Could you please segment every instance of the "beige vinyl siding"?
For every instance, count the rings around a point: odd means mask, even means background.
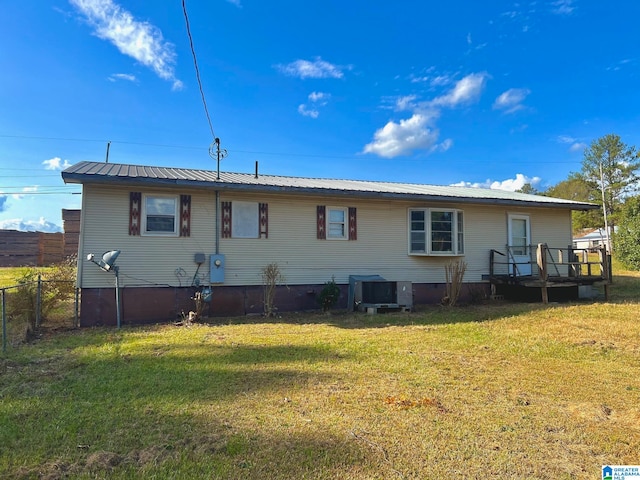
[[[108,187],[85,185],[84,190],[83,234],[84,239],[80,261],[84,262],[81,283],[83,288],[112,286],[114,281],[113,274],[103,271],[97,266],[85,260],[88,253],[93,253],[99,258],[106,251],[117,249],[122,251],[116,262],[120,270],[120,284],[125,287],[134,285],[147,286],[170,286],[190,285],[197,267],[194,261],[194,253],[206,253],[207,262],[200,267],[199,276],[208,283],[208,260],[209,254],[214,252],[215,224],[215,196],[213,192]],[[191,237],[172,237],[143,235],[137,236],[129,236],[129,195],[130,191],[141,191],[145,194],[167,194],[172,195],[191,194]],[[175,272],[185,272],[179,277]]]
[[[380,275],[389,280],[407,280],[417,283],[444,283],[444,265],[458,257],[467,263],[466,282],[479,282],[489,271],[489,253],[491,249],[503,250],[507,242],[507,219],[509,212],[530,215],[533,244],[543,242],[555,247],[565,247],[571,243],[571,219],[569,210],[535,209],[511,209],[500,207],[451,204],[431,204],[401,201],[350,199],[346,197],[323,197],[221,193],[220,201],[240,201],[268,203],[268,238],[251,239],[225,238],[220,239],[220,253],[225,255],[225,285],[261,285],[261,268],[270,263],[279,264],[288,285],[324,283],[334,277],[338,283],[347,283],[349,275]],[[208,283],[209,257],[215,250],[215,192],[206,190],[186,191],[133,188],[96,187],[87,185],[84,192],[85,214],[83,255],[117,249],[123,251],[118,259],[121,282],[124,286],[143,285],[190,285],[197,266],[193,260],[195,252],[206,253],[206,263],[201,266],[199,274],[203,283]],[[148,193],[191,194],[191,237],[128,236],[129,191]],[[408,208],[458,208],[464,212],[465,254],[459,257],[443,256],[414,256],[408,254]],[[357,208],[357,241],[316,239],[317,205]],[[113,276],[90,264],[83,267],[82,287],[113,286]],[[183,272],[181,278],[175,272]]]

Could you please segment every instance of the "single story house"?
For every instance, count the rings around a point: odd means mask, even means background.
[[[342,292],[338,307],[346,308],[350,276],[378,276],[389,281],[411,282],[413,304],[439,303],[445,293],[445,265],[459,258],[467,264],[464,281],[467,293],[479,288],[489,292],[490,251],[512,249],[509,258],[531,255],[529,246],[544,243],[565,248],[572,243],[571,211],[598,208],[592,204],[541,196],[486,189],[385,182],[288,177],[248,173],[237,173],[82,161],[61,172],[65,183],[82,184],[82,208],[79,247],[78,285],[81,289],[81,325],[116,324],[114,277],[83,258],[119,249],[118,265],[123,324],[174,320],[193,308],[194,291],[205,287],[212,291],[209,316],[243,315],[263,312],[263,267],[276,263],[285,279],[276,292],[275,306],[281,311],[318,309],[317,296],[326,282],[334,278]]]
[[[609,238],[608,232],[603,227],[598,229],[588,230],[573,238],[573,246],[578,249],[593,249],[608,246]]]

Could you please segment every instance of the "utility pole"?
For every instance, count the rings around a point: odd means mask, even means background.
[[[611,236],[609,231],[608,222],[606,201],[604,180],[602,162],[599,162],[600,182],[602,198],[603,206],[604,223],[605,229],[607,250],[610,255],[612,252]]]

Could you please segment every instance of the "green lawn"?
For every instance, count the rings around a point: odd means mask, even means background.
[[[116,329],[82,329],[49,336],[0,356],[0,478],[150,478],[313,479],[534,478],[599,479],[602,464],[638,464],[640,448],[640,333],[639,276],[626,271],[616,278],[610,303],[551,304],[497,304],[457,308],[430,307],[416,313],[376,315],[318,314],[290,315],[276,320],[229,318],[215,324],[180,327],[169,325]]]

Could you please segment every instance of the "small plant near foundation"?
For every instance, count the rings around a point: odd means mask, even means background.
[[[264,296],[264,315],[267,317],[275,316],[275,312],[277,308],[274,303],[276,291],[276,287],[284,282],[285,278],[280,269],[277,263],[270,263],[262,268],[261,273]]]
[[[455,306],[461,293],[463,283],[463,279],[467,265],[463,260],[456,260],[448,263],[445,267],[446,293],[441,302],[443,305],[450,306]]]
[[[326,282],[318,297],[318,301],[322,308],[324,312],[327,312],[336,305],[340,296],[340,289],[335,281],[335,277],[333,275],[330,281]]]

